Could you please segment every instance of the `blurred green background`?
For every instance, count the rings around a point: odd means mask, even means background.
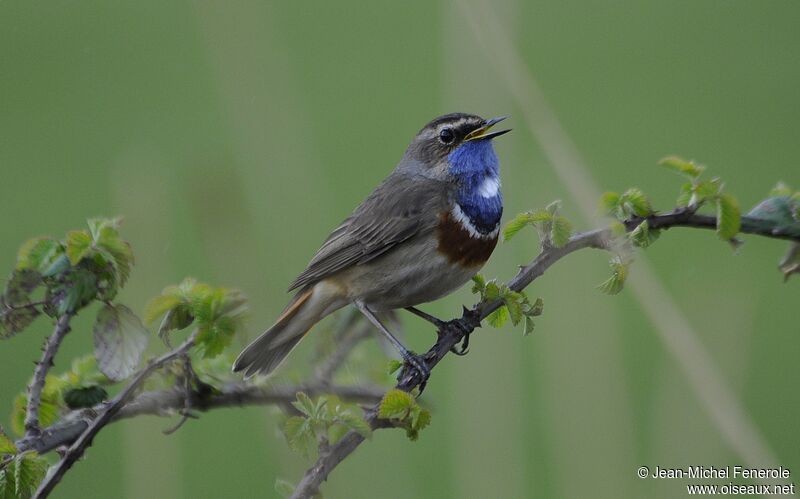
[[[800,186],[796,162],[800,154],[800,4],[790,1],[518,2],[477,5],[465,2],[28,2],[0,2],[0,199],[4,208],[0,261],[10,270],[19,243],[36,234],[60,235],[94,215],[125,215],[123,234],[132,243],[138,262],[121,300],[139,311],[150,296],[187,275],[244,290],[252,300],[251,337],[269,325],[287,301],[284,290],[330,230],[391,170],[414,133],[429,119],[454,109],[489,116],[511,114],[514,133],[497,140],[508,216],[560,198],[579,229],[595,224],[582,215],[524,118],[541,114],[514,97],[528,91],[495,62],[512,48],[519,73],[532,73],[561,125],[587,162],[599,189],[643,188],[661,209],[671,207],[681,180],[654,164],[671,152],[702,161],[748,209],[779,180]],[[683,497],[686,480],[639,480],[637,466],[731,465],[744,463],[704,408],[643,310],[632,288],[613,298],[594,289],[608,275],[607,255],[585,251],[556,265],[528,291],[545,300],[545,312],[531,338],[512,328],[479,330],[468,357],[446,359],[436,370],[423,399],[434,411],[433,424],[412,444],[398,431],[381,431],[337,469],[323,489],[326,497]],[[776,266],[786,243],[749,238],[737,255],[710,232],[675,229],[643,255],[713,360],[713,366],[776,461],[800,474],[798,279],[783,285]],[[54,497],[271,497],[276,477],[296,481],[309,462],[291,453],[276,428],[276,413],[259,407],[210,412],[169,437],[160,434],[172,421],[146,417],[110,426],[55,492]],[[26,383],[49,323],[41,319],[30,331],[0,344],[3,412]],[[483,274],[507,279],[536,252],[533,233],[499,247]],[[68,358],[90,350],[90,317],[80,319],[58,356],[55,373],[66,367]],[[473,300],[466,288],[424,309],[451,318]],[[408,342],[418,350],[432,343],[431,327],[406,316]],[[470,17],[483,24],[487,7],[502,28],[480,39]]]

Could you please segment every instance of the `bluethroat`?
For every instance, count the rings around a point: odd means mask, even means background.
[[[248,376],[271,373],[315,324],[329,314],[352,303],[398,350],[406,363],[426,380],[430,373],[423,357],[414,355],[389,331],[375,313],[402,308],[417,312],[413,307],[449,294],[470,280],[486,262],[496,246],[503,207],[498,162],[491,140],[511,130],[490,131],[492,127],[506,117],[487,120],[475,115],[454,112],[432,120],[417,133],[398,165],[346,219],[329,235],[303,272],[291,283],[289,290],[299,290],[272,326],[244,349],[234,363],[233,371],[243,371]]]

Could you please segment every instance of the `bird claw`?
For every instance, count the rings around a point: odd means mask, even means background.
[[[408,352],[408,355],[404,356],[404,368],[398,377],[398,381],[409,379],[415,376],[419,376],[419,381],[418,386],[420,395],[424,390],[431,373],[424,355],[417,355],[412,352]]]

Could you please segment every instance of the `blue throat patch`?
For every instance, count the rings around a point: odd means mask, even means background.
[[[476,230],[483,234],[488,234],[496,229],[500,221],[503,209],[502,196],[498,187],[495,196],[483,197],[480,192],[481,187],[487,179],[499,179],[499,161],[492,146],[491,139],[465,142],[449,154],[448,159],[450,165],[449,172],[458,179],[460,186],[457,195],[457,202]]]

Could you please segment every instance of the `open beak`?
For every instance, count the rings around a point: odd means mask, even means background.
[[[491,139],[499,136],[511,131],[511,129],[507,129],[493,132],[489,131],[494,125],[508,118],[510,116],[504,116],[487,120],[484,125],[472,131],[465,137],[464,141]]]

